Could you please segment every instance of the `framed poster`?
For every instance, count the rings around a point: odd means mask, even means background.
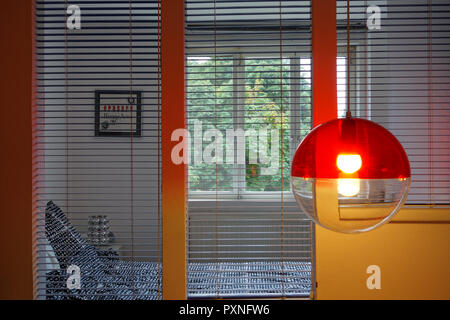
[[[128,136],[141,137],[141,91],[113,90],[97,90],[95,93],[95,136]]]

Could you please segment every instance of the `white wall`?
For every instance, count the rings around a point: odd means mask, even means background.
[[[42,112],[45,117],[46,150],[45,155],[45,200],[52,200],[63,208],[80,232],[87,233],[87,216],[101,214],[108,215],[117,243],[122,245],[122,256],[130,257],[133,243],[135,257],[145,260],[157,260],[158,231],[158,72],[156,1],[150,1],[146,4],[140,3],[133,6],[133,21],[130,29],[128,3],[107,5],[96,3],[80,5],[82,12],[81,30],[64,30],[64,4],[52,4],[38,5],[48,10],[37,12],[48,16],[38,16],[38,39],[46,43],[38,42],[40,58],[59,60],[55,62],[39,62],[44,93]],[[95,137],[94,130],[95,90],[131,90],[142,91],[142,137]],[[133,184],[133,207],[131,201],[131,188]],[[130,54],[130,31],[133,49]]]

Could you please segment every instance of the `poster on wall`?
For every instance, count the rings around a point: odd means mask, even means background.
[[[95,93],[95,136],[128,136],[141,137],[141,91],[131,91],[123,90],[119,91],[103,90],[97,90]]]

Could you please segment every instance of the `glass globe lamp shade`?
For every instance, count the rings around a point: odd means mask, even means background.
[[[314,128],[304,139],[299,146],[294,156],[291,168],[291,178],[292,190],[299,206],[313,221],[321,226],[334,231],[346,233],[355,233],[369,231],[389,221],[397,212],[407,198],[410,181],[410,168],[407,156],[399,141],[387,130],[374,122],[362,119],[349,117],[330,121]]]

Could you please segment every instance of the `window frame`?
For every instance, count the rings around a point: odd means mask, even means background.
[[[233,186],[232,191],[192,191],[189,187],[189,172],[188,175],[187,187],[188,200],[203,200],[207,201],[220,199],[218,200],[258,200],[267,199],[275,201],[282,199],[285,201],[295,201],[294,197],[290,189],[285,191],[246,191],[246,164],[233,164]],[[245,92],[245,65],[242,61],[253,58],[279,59],[280,55],[260,54],[244,54],[240,48],[236,48],[229,55],[233,60],[233,92],[232,96],[233,102],[233,125],[234,129],[245,129],[245,125],[236,121],[236,119],[245,119],[245,108],[244,104],[235,101],[243,97],[239,95]],[[312,72],[311,55],[295,53],[283,55],[283,59],[289,59],[291,79],[290,84],[292,91],[294,86],[300,93],[301,87],[302,59],[309,59],[309,63],[303,65],[309,65],[309,71],[305,72]],[[295,126],[290,128],[289,145],[291,160],[298,145],[303,138],[300,133],[299,122],[295,122],[295,117],[300,117],[300,108],[293,108],[289,114],[290,124]],[[360,86],[360,79],[359,74],[363,71],[358,68],[359,63],[351,63],[361,59],[361,54],[358,50],[358,44],[356,43],[351,45],[350,66],[350,72],[356,76],[349,78],[357,80],[350,82],[350,92],[359,92],[355,89]],[[199,48],[192,50],[186,50],[186,61],[193,57],[209,57],[205,50]],[[347,59],[347,55],[344,44],[338,43],[337,59],[343,58]],[[356,105],[356,116],[361,116],[361,105],[359,97],[350,97],[354,100],[353,105]],[[290,96],[289,104],[295,106],[300,104],[300,97],[294,99]],[[221,52],[220,55],[227,55],[228,52]],[[298,64],[291,62],[298,59]],[[241,82],[235,85],[235,81],[240,81]],[[312,112],[312,100],[311,102],[311,114]]]

